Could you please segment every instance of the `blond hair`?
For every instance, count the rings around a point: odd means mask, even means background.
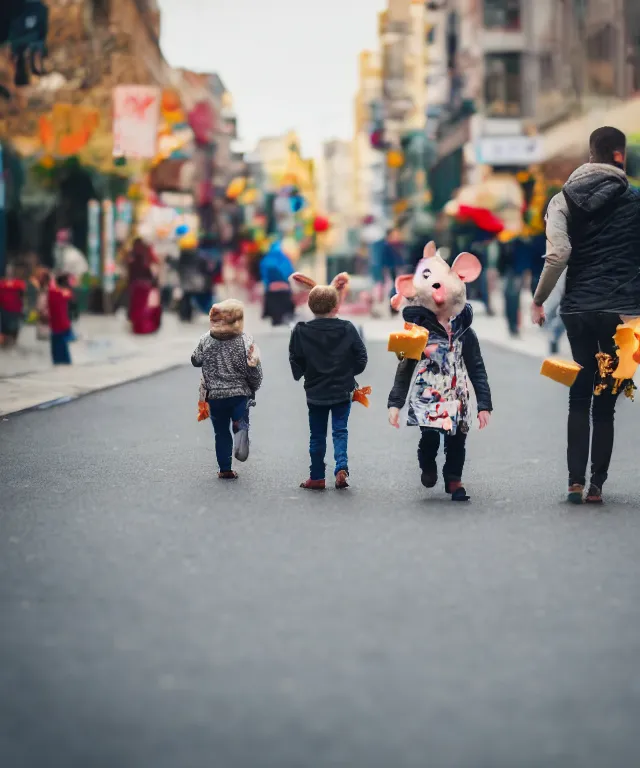
[[[329,315],[338,307],[339,301],[339,294],[336,288],[332,286],[314,286],[310,292],[308,298],[308,306],[314,315]]]
[[[209,314],[211,334],[215,336],[236,336],[243,334],[244,322],[244,305],[239,301],[235,299],[227,299],[212,306]]]

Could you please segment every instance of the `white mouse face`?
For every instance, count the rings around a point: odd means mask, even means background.
[[[466,304],[466,283],[475,281],[481,272],[481,265],[477,258],[469,253],[463,253],[458,256],[451,267],[440,257],[433,242],[425,246],[424,257],[419,263],[413,276],[409,275],[399,277],[396,282],[396,291],[405,298],[430,310],[439,317],[450,318],[457,316]]]

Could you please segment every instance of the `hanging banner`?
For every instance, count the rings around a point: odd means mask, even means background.
[[[88,204],[88,244],[89,270],[91,278],[100,278],[100,272],[100,203],[96,200],[91,200]]]
[[[116,256],[115,247],[114,207],[111,200],[104,200],[103,205],[103,289],[105,293],[113,293],[115,289]]]
[[[156,155],[158,135],[161,95],[160,89],[154,87],[140,86],[117,86],[113,93],[114,120],[113,127],[113,157],[123,157],[131,159],[152,159]]]

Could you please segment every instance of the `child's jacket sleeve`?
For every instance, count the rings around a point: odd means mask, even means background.
[[[263,379],[263,374],[261,362],[258,362],[255,366],[247,365],[247,378],[249,386],[255,393],[261,386]]]
[[[398,365],[393,386],[389,395],[388,400],[387,407],[400,409],[404,407],[412,381],[417,361],[412,359],[404,358]]]
[[[468,329],[463,337],[462,350],[464,362],[475,393],[479,412],[493,410],[492,404],[491,393],[486,370],[480,347],[479,340],[473,329]]]
[[[203,339],[201,338],[198,344],[191,357],[191,362],[194,367],[202,368],[203,364]]]
[[[289,347],[289,360],[294,380],[299,381],[304,375],[306,367],[306,362],[300,344],[299,336],[297,332],[297,325],[293,330],[291,335]]]
[[[356,376],[364,372],[368,363],[368,356],[366,348],[357,330],[353,324],[351,324],[352,332],[354,337],[353,346],[353,356],[354,364],[353,371],[355,376]]]

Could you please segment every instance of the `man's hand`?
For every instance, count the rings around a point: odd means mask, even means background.
[[[533,303],[531,307],[531,317],[533,324],[543,326],[546,321],[546,314],[543,306],[538,306],[537,304]]]
[[[388,419],[391,426],[399,430],[399,421],[400,409],[393,407],[389,408],[388,415]]]
[[[480,411],[478,415],[479,426],[480,430],[486,428],[489,424],[491,417],[491,412],[487,411]]]

